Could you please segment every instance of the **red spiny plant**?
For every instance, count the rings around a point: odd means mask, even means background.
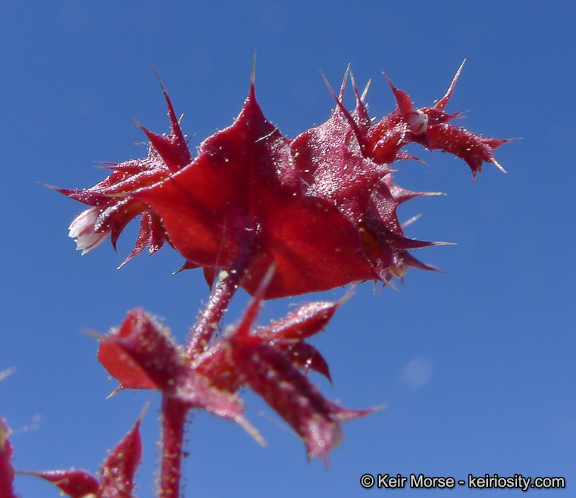
[[[396,88],[385,74],[396,101],[395,110],[377,122],[370,118],[365,100],[348,71],[337,96],[332,90],[336,105],[327,121],[288,140],[265,117],[256,99],[253,71],[249,92],[235,123],[203,141],[193,156],[165,88],[171,132],[160,136],[139,125],[150,140],[147,158],[106,165],[112,174],[92,188],[75,190],[50,187],[88,206],[70,225],[70,235],[84,255],[109,237],[113,247],[127,224],[140,215],[140,228],[135,245],[126,262],[147,248],[152,255],[166,243],[184,257],[183,269],[202,268],[211,290],[209,302],[200,313],[184,345],[178,345],[160,320],[141,308],[131,310],[121,324],[99,339],[98,360],[120,384],[115,393],[124,389],[155,389],[162,393],[162,447],[157,496],[179,496],[185,422],[189,411],[197,408],[238,423],[262,444],[262,438],[245,417],[240,388],[249,388],[262,397],[293,429],[304,443],[308,457],[318,457],[328,463],[328,454],[342,439],[341,423],[375,411],[346,409],[326,399],[309,379],[308,371],[315,371],[331,380],[328,363],[306,340],[324,328],[343,301],[307,303],[265,327],[255,323],[263,300],[305,294],[370,280],[386,285],[393,278],[403,278],[408,268],[435,269],[417,260],[409,251],[439,243],[406,238],[397,215],[397,206],[415,197],[433,194],[413,192],[393,184],[395,162],[415,158],[403,150],[412,141],[430,150],[439,149],[465,160],[475,178],[485,162],[503,169],[494,157],[494,149],[509,141],[483,137],[451,123],[462,114],[445,112],[461,70],[461,66],[444,96],[432,107],[415,108],[408,94]],[[135,426],[105,460],[98,479],[83,471],[30,472],[52,482],[70,496],[132,496],[134,471],[140,462],[139,418]],[[0,491],[11,497],[13,473],[7,430],[3,424],[0,428]],[[220,333],[224,314],[237,289],[241,287],[254,297],[241,320]],[[351,78],[356,107],[349,111],[343,104],[347,80]]]

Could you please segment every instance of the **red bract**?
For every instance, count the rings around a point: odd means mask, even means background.
[[[262,442],[257,432],[243,416],[243,405],[235,393],[243,386],[248,386],[265,399],[293,428],[304,441],[308,455],[320,457],[327,462],[328,453],[341,439],[341,422],[369,414],[374,410],[351,410],[340,407],[325,399],[305,375],[308,370],[315,370],[330,379],[328,365],[319,352],[304,341],[325,327],[340,303],[331,302],[308,303],[267,327],[253,327],[268,280],[248,309],[241,323],[227,331],[224,337],[207,344],[200,353],[190,357],[172,341],[167,330],[154,318],[142,310],[132,310],[121,326],[103,339],[97,357],[112,376],[119,380],[123,388],[157,388],[163,393],[163,407],[174,401],[186,408],[200,408],[220,417],[235,421]],[[180,413],[174,414],[172,410],[163,410],[163,417],[169,421],[173,416],[181,417]]]
[[[395,159],[401,147],[410,142],[416,142],[430,149],[438,149],[452,154],[466,161],[472,171],[474,177],[480,172],[484,162],[492,163],[505,173],[504,168],[496,161],[493,150],[511,140],[490,139],[448,123],[453,119],[461,116],[461,112],[450,114],[445,113],[444,109],[448,103],[464,64],[462,63],[445,95],[432,107],[426,107],[414,109],[410,98],[406,93],[396,88],[385,74],[388,82],[395,96],[397,104],[396,110],[366,133],[359,141],[364,144],[368,153],[372,157],[390,161]]]
[[[373,413],[375,409],[355,410],[343,408],[327,400],[301,370],[309,368],[319,371],[330,378],[326,362],[316,349],[305,343],[304,339],[320,331],[328,323],[339,303],[314,303],[305,305],[269,327],[254,330],[252,326],[259,310],[261,297],[266,290],[262,289],[252,303],[239,326],[223,342],[223,349],[227,350],[227,359],[239,374],[241,382],[248,385],[285,419],[303,440],[309,457],[320,457],[328,464],[328,453],[338,445],[343,437],[340,423]],[[205,363],[214,363],[215,357],[207,351]],[[218,377],[212,372],[213,377]]]
[[[266,299],[326,290],[356,281],[383,280],[403,276],[408,267],[433,268],[417,261],[408,251],[435,243],[407,239],[395,212],[399,204],[416,196],[429,194],[411,192],[397,187],[392,180],[392,162],[412,157],[400,150],[410,142],[451,153],[467,162],[475,176],[485,161],[501,168],[492,151],[507,141],[486,138],[449,123],[459,115],[444,112],[460,72],[460,68],[446,94],[435,106],[415,109],[408,95],[390,83],[398,105],[391,114],[373,123],[367,112],[367,106],[352,83],[357,105],[351,113],[343,105],[344,82],[339,96],[335,96],[337,107],[326,122],[289,141],[265,118],[256,100],[253,79],[246,101],[234,124],[206,139],[198,148],[198,155],[192,159],[170,101],[166,96],[172,132],[166,138],[144,130],[151,142],[149,158],[115,165],[114,172],[107,180],[87,190],[58,190],[68,196],[94,207],[80,215],[72,224],[70,234],[85,253],[110,235],[113,245],[127,223],[139,213],[142,217],[140,236],[128,260],[147,246],[154,253],[166,240],[187,260],[185,268],[202,267],[210,283],[219,269],[246,272],[241,285],[253,295],[270,266],[277,268],[265,295]]]
[[[190,369],[190,361],[183,349],[176,344],[170,335],[170,331],[155,318],[141,309],[135,309],[130,311],[119,329],[113,329],[109,335],[104,337],[98,352],[98,359],[111,375],[120,382],[121,388],[142,389],[159,389],[166,397],[178,399],[189,408],[200,408],[220,417],[235,421],[245,428],[251,433],[255,432],[243,416],[243,407],[241,402],[235,395],[217,390],[203,376],[197,375]]]
[[[109,236],[114,249],[121,233],[129,222],[137,216],[141,216],[140,229],[135,247],[125,262],[141,252],[147,247],[151,255],[157,252],[165,242],[171,243],[157,212],[131,195],[134,191],[161,181],[191,161],[191,155],[168,96],[164,90],[172,132],[166,136],[153,133],[141,126],[150,141],[148,157],[140,160],[133,160],[118,164],[107,163],[106,167],[114,172],[105,179],[90,189],[72,190],[49,186],[53,189],[69,197],[92,207],[86,210],[73,220],[69,229],[69,236],[77,240],[77,248],[84,254],[97,246]]]
[[[24,472],[27,474],[39,477],[53,483],[64,493],[73,498],[84,498],[88,497],[101,498],[129,498],[133,496],[134,484],[134,477],[141,460],[142,448],[139,430],[142,416],[140,416],[134,426],[110,453],[104,461],[100,471],[99,480],[86,471],[76,469],[38,472]]]

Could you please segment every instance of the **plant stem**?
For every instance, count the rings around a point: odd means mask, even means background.
[[[180,400],[170,397],[164,396],[162,404],[162,424],[163,428],[162,443],[161,473],[158,492],[158,496],[165,498],[178,498],[180,488],[181,466],[181,462],[184,432],[184,428],[188,407]]]
[[[190,358],[193,358],[202,352],[211,339],[213,334],[218,328],[220,322],[228,306],[236,292],[240,286],[252,261],[254,251],[249,248],[240,252],[230,270],[221,270],[216,284],[210,296],[209,301],[203,312],[197,319],[188,338],[188,343],[186,351]]]

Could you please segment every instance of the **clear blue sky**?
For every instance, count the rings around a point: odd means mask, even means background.
[[[159,396],[150,392],[126,392],[105,401],[115,384],[95,359],[97,343],[81,329],[104,332],[121,321],[128,309],[139,305],[162,317],[181,341],[208,292],[200,271],[171,275],[182,259],[168,248],[153,257],[142,255],[116,271],[134,243],[134,227],[120,239],[118,256],[107,244],[82,258],[67,234],[67,225],[83,207],[35,184],[39,181],[69,188],[89,187],[104,177],[97,161],[121,161],[145,155],[144,137],[131,118],[160,133],[168,129],[165,105],[153,68],[159,71],[193,144],[231,123],[247,94],[253,54],[257,49],[256,94],[266,116],[290,137],[327,118],[333,103],[319,70],[337,87],[349,62],[360,85],[373,78],[368,100],[373,117],[393,110],[394,99],[381,74],[382,70],[421,107],[442,96],[463,58],[468,59],[447,111],[470,110],[463,124],[475,132],[500,138],[524,137],[496,151],[506,176],[489,164],[474,183],[466,166],[452,157],[411,148],[429,163],[401,162],[397,182],[406,188],[447,192],[447,196],[413,200],[400,213],[404,220],[422,212],[422,217],[406,230],[411,237],[458,242],[456,246],[421,249],[416,256],[448,273],[410,272],[401,288],[374,294],[371,283],[362,285],[315,343],[331,365],[334,389],[318,377],[324,393],[345,405],[358,408],[387,404],[387,410],[345,425],[345,441],[331,456],[331,470],[325,470],[319,460],[306,463],[303,445],[257,397],[248,394],[248,417],[269,442],[264,450],[237,426],[198,413],[190,426],[185,491],[186,496],[365,496],[383,491],[360,489],[359,478],[365,473],[466,477],[486,474],[566,477],[570,489],[576,487],[576,366],[575,164],[576,7],[569,2],[318,1],[142,2],[5,2],[0,23],[0,337],[0,370],[14,366],[18,371],[0,384],[0,413],[14,430],[15,464],[20,469],[84,468],[94,472],[108,450],[129,430],[147,400],[153,401],[143,424],[144,462],[139,472],[139,496],[151,496],[157,453]],[[24,497],[58,497],[58,490],[33,478],[18,476],[15,488]],[[262,321],[281,316],[300,298],[268,303]],[[239,294],[227,318],[235,321],[248,300]],[[338,299],[346,292],[342,288],[322,298]],[[404,489],[397,496],[410,497],[418,491]],[[453,496],[467,495],[459,486]]]

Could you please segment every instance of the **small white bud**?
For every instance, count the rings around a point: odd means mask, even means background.
[[[82,256],[102,243],[108,236],[111,231],[97,232],[95,230],[95,223],[101,211],[99,207],[93,207],[84,211],[73,220],[69,227],[69,237],[76,239],[77,250],[82,250]]]

